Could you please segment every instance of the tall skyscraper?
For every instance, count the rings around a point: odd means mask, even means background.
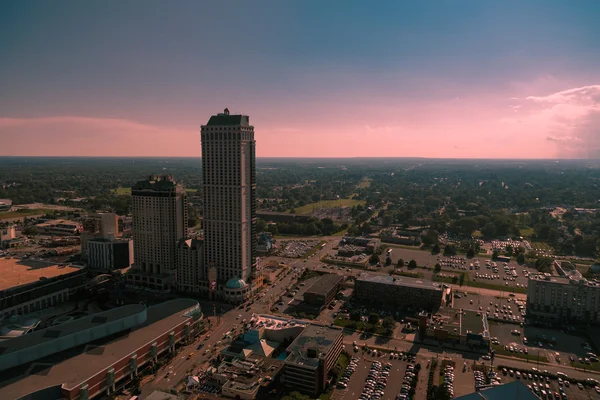
[[[183,188],[175,182],[172,176],[150,176],[147,180],[136,183],[132,188],[132,210],[133,222],[132,233],[134,245],[134,264],[127,278],[127,283],[139,286],[143,286],[157,290],[167,290],[175,284],[177,263],[177,245],[180,239],[185,238],[187,233],[187,203],[186,194]]]
[[[218,287],[237,299],[242,292],[247,293],[247,287],[253,279],[256,268],[256,212],[255,197],[256,187],[254,127],[249,124],[249,117],[244,115],[231,115],[227,109],[222,113],[212,116],[206,125],[201,126],[203,196],[204,204],[203,224],[205,241],[204,262],[208,269],[215,268]]]

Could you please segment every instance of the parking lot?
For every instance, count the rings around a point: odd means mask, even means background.
[[[347,388],[337,389],[333,397],[336,399],[359,399],[364,389],[373,365],[372,362],[376,360],[382,364],[381,371],[381,375],[386,364],[389,363],[389,378],[383,390],[384,394],[379,398],[394,400],[401,390],[405,380],[399,378],[406,376],[405,375],[408,365],[416,365],[414,363],[403,360],[394,359],[390,360],[388,355],[374,357],[367,354],[353,356],[359,358],[354,372],[348,381]],[[418,375],[418,382],[416,386],[416,393],[415,398],[424,398],[427,384],[427,373],[424,365]]]
[[[299,258],[304,256],[311,250],[321,242],[318,240],[291,240],[289,241],[282,241],[281,246],[278,255],[282,257],[293,258]]]
[[[522,300],[518,300],[508,294],[504,297],[485,295],[479,294],[475,288],[471,288],[466,292],[456,292],[453,299],[453,307],[455,308],[488,312],[488,320],[496,320],[518,324],[524,322],[526,305],[526,301]]]

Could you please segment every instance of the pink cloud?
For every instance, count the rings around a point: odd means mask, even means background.
[[[73,116],[57,116],[40,118],[0,118],[0,137],[6,138],[0,151],[1,155],[57,155],[92,156],[197,156],[200,150],[200,139],[197,127],[190,129],[154,126],[124,119],[96,118]]]

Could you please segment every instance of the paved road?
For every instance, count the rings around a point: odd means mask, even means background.
[[[213,316],[213,309],[204,309],[205,316],[211,322],[208,333],[210,337],[206,339],[206,333],[193,343],[180,349],[178,354],[169,365],[165,366],[156,374],[155,378],[143,387],[141,397],[144,398],[157,389],[169,389],[177,385],[181,380],[185,378],[190,370],[196,371],[205,369],[210,359],[226,346],[229,342],[222,337],[233,328],[241,328],[243,319],[250,319],[253,313],[260,314],[268,313],[272,305],[285,291],[287,287],[293,285],[304,268],[315,268],[319,263],[320,256],[331,249],[339,242],[340,238],[329,238],[327,245],[310,258],[306,260],[302,259],[291,259],[276,257],[271,259],[285,261],[290,267],[290,272],[284,276],[280,275],[275,283],[264,290],[264,295],[256,300],[248,307],[241,309],[237,307],[221,315]],[[200,350],[195,350],[200,343],[204,343],[204,347]],[[190,360],[186,358],[191,352],[195,352]],[[208,354],[203,354],[207,349],[212,350]],[[293,267],[297,267],[297,272],[293,272]],[[169,377],[165,376],[170,372]]]

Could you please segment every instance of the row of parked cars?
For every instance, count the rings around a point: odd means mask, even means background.
[[[451,365],[446,365],[445,369],[444,370],[444,386],[450,396],[450,398],[454,398],[454,367]]]
[[[387,363],[384,365],[378,361],[373,361],[369,374],[366,379],[363,391],[359,397],[360,400],[379,400],[384,396],[384,392],[391,369],[391,363]]]
[[[342,376],[338,382],[337,387],[339,389],[346,389],[348,385],[350,379],[352,375],[355,371],[358,364],[359,359],[355,357],[353,357],[346,368]]]
[[[409,400],[411,391],[415,392],[414,391],[416,383],[415,379],[416,375],[415,366],[410,364],[408,364],[404,375],[403,382],[402,386],[399,393],[396,397],[396,400]]]

